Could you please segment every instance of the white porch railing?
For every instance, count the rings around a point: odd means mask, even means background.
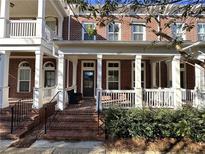
[[[101,102],[102,108],[116,107],[129,108],[133,108],[135,105],[135,91],[133,90],[102,90],[101,97]]]
[[[193,105],[193,104],[196,99],[196,91],[195,90],[187,89],[181,89],[182,99],[182,103],[185,104],[189,104]]]
[[[56,38],[57,38],[57,35],[56,34],[49,26],[45,25],[45,32],[44,37],[47,41],[51,41]]]
[[[47,100],[48,99],[49,99],[55,95],[56,91],[56,87],[47,87],[43,89],[43,98]]]
[[[36,35],[36,20],[10,20],[9,29],[9,35],[11,38],[20,37],[35,37]]]
[[[174,91],[171,89],[144,89],[143,92],[143,99],[144,105],[145,107],[160,108],[174,108]]]

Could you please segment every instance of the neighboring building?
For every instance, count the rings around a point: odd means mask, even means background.
[[[82,93],[83,97],[96,98],[100,108],[118,104],[123,107],[140,107],[144,106],[174,108],[180,108],[182,104],[188,102],[196,106],[203,103],[203,97],[197,97],[205,91],[205,71],[199,65],[194,66],[181,62],[179,53],[166,41],[162,41],[155,44],[152,42],[158,40],[156,35],[143,25],[145,22],[143,13],[141,19],[126,16],[121,20],[103,27],[96,24],[95,20],[84,18],[82,13],[77,20],[70,12],[62,0],[36,0],[30,1],[26,0],[22,1],[14,0],[1,0],[0,7],[0,71],[2,74],[0,77],[0,108],[6,108],[9,104],[9,100],[18,99],[33,99],[33,107],[39,109],[43,104],[47,102],[59,91],[61,91],[58,95],[58,107],[63,110],[67,101],[67,97],[66,90],[73,89],[78,92]],[[198,45],[191,48],[191,50],[205,52],[205,21],[199,20],[195,22],[195,27],[189,32],[183,32],[183,23],[177,23],[173,29],[168,29],[167,33],[172,34],[185,40],[185,45],[191,45],[197,41],[201,41]],[[86,30],[86,29],[97,28],[97,36],[90,36]],[[148,25],[157,30],[158,26],[153,22]],[[204,62],[205,57],[204,53],[197,57]]]

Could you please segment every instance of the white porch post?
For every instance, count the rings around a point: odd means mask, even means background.
[[[58,19],[58,37],[62,38],[63,24],[63,18],[61,17],[59,18]]]
[[[10,52],[0,51],[0,73],[1,71],[0,80],[0,108],[4,108],[9,106],[8,98],[9,96],[8,78],[9,72],[9,60]]]
[[[10,0],[1,0],[0,15],[0,38],[3,38],[7,36],[7,27],[9,26],[7,26],[9,19],[9,9],[10,5],[9,7]]]
[[[142,94],[141,79],[141,62],[142,56],[140,55],[136,55],[135,58],[135,107],[138,108],[142,108]]]
[[[200,98],[200,92],[204,92],[205,90],[205,69],[200,66],[196,64],[195,65],[195,87],[196,95],[193,106],[196,107],[201,107],[202,103],[201,105],[200,101],[201,103]],[[205,59],[205,55],[199,55],[197,59],[201,61],[204,61]]]
[[[173,57],[172,64],[172,86],[174,93],[174,108],[176,109],[180,109],[182,106],[181,94],[180,81],[180,55],[177,55]]]
[[[45,0],[38,0],[38,14],[37,18],[36,33],[37,37],[43,37],[43,36],[45,32],[45,7],[46,9],[45,4]]]
[[[60,91],[59,96],[58,94],[58,98],[57,107],[61,110],[63,110],[65,107],[65,61],[63,52],[59,51],[58,50],[59,55],[58,60],[58,83],[57,81],[58,85],[58,91]]]
[[[35,82],[34,89],[33,108],[38,109],[40,109],[43,105],[43,84],[42,79],[43,71],[42,67],[43,61],[43,52],[39,50],[37,51],[35,51]]]
[[[152,87],[155,88],[157,87],[156,80],[156,62],[152,62],[152,67],[151,65],[152,69]]]
[[[196,64],[195,65],[195,89],[197,89],[201,91],[204,91],[205,89],[205,80],[204,82],[205,78],[204,80],[205,73],[204,68],[203,68],[200,66]],[[204,61],[205,60],[205,56],[203,55],[202,55],[197,58],[197,59],[201,61]]]
[[[96,97],[97,95],[96,102],[96,111],[97,111],[99,110],[97,109],[102,110],[101,101],[102,87],[102,55],[98,54],[100,55],[97,55],[97,93]]]
[[[72,87],[74,87],[74,91],[77,92],[77,68],[78,60],[76,57],[72,60],[73,64],[73,73],[72,84],[73,82]]]

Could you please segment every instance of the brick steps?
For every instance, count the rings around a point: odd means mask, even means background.
[[[79,141],[88,140],[92,140],[103,141],[104,139],[104,135],[99,135],[98,136],[97,131],[91,131],[93,130],[89,131],[88,130],[82,131],[70,131],[60,130],[62,131],[49,130],[45,136],[44,134],[44,139],[53,140],[81,140]]]
[[[58,112],[56,116],[55,117],[53,116],[49,118],[48,123],[48,129],[47,133],[42,136],[43,139],[54,140],[98,140],[102,141],[106,138],[105,137],[104,133],[102,131],[99,133],[103,135],[98,135],[98,116],[95,109],[95,104],[94,102],[89,100],[90,101],[84,102],[80,104],[69,105],[64,111]]]

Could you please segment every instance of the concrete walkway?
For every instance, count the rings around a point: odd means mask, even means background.
[[[29,148],[6,148],[6,146],[4,146],[0,152],[2,154],[65,154],[89,154],[106,154],[105,149],[102,142],[88,141],[90,142],[72,142],[60,141],[58,142],[54,141],[38,140]]]

